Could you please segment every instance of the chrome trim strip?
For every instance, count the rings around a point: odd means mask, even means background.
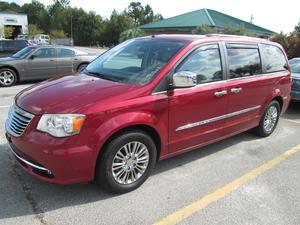
[[[195,127],[205,125],[214,122],[218,121],[232,117],[249,112],[258,109],[262,107],[260,106],[257,106],[249,108],[239,111],[238,111],[231,113],[227,114],[217,117],[215,117],[210,119],[197,122],[184,125],[177,128],[176,131],[179,131],[192,128]]]
[[[158,92],[153,92],[152,95],[166,94],[168,92],[166,91],[162,91]]]
[[[14,110],[22,115],[25,115],[23,116],[30,118],[31,120],[34,116],[34,115],[25,111],[16,105],[15,104]]]
[[[9,143],[8,145],[10,150],[14,156],[24,163],[32,167],[40,170],[45,171],[49,174],[52,174],[48,169],[40,166],[38,166],[28,161],[21,157],[14,151],[10,145]]]

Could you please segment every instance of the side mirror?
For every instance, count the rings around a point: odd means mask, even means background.
[[[35,57],[35,55],[31,55],[29,58],[29,59],[33,60]]]
[[[176,72],[173,76],[173,80],[172,87],[175,88],[185,88],[192,87],[196,86],[197,82],[197,75],[195,73],[188,71],[179,71],[181,72]]]

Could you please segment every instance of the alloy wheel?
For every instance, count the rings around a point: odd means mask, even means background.
[[[266,132],[268,133],[272,132],[274,128],[276,125],[278,118],[278,111],[277,109],[273,104],[268,110],[266,114],[264,119],[264,123],[263,125]]]
[[[13,73],[9,71],[5,71],[7,70],[3,71],[0,74],[0,84],[4,86],[9,86],[13,84],[15,80],[15,77]]]
[[[147,147],[143,143],[136,141],[130,142],[121,147],[115,155],[112,164],[112,173],[114,178],[117,183],[122,184],[130,184],[140,179],[145,172],[148,166],[149,162],[149,152]]]

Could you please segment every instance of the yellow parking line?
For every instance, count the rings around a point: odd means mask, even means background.
[[[300,124],[300,121],[288,119],[283,119],[283,120],[294,123],[299,124]]]
[[[242,176],[211,193],[190,204],[163,218],[153,224],[154,225],[172,225],[176,224],[189,217],[193,214],[201,210],[206,207],[212,203],[217,201],[223,198],[244,184],[254,179],[265,172],[269,170],[292,155],[300,151],[300,144],[299,144],[264,164],[257,168],[247,173]]]

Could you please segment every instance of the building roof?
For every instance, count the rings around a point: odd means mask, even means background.
[[[205,25],[212,27],[223,29],[227,27],[231,27],[236,28],[243,26],[248,33],[253,33],[261,35],[271,35],[275,33],[270,30],[264,28],[245,21],[239,19],[211,9],[202,9],[194,11],[190,12],[169,18],[159,21],[143,25],[144,26],[139,27],[144,30],[162,30],[185,29],[193,29],[198,26]]]
[[[26,13],[12,12],[0,12],[0,14],[11,15],[23,15],[27,16],[27,14]]]

